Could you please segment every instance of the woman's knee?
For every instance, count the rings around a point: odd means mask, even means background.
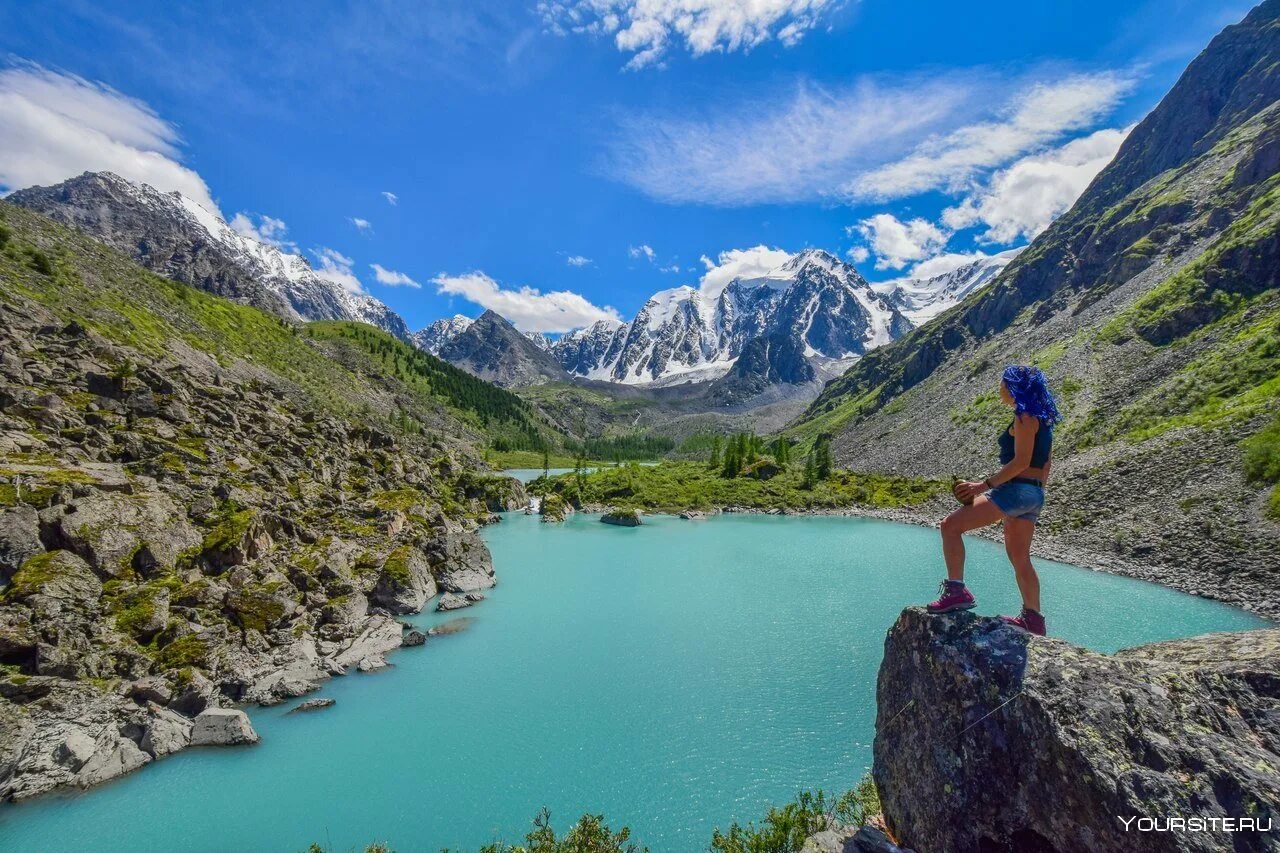
[[[963,523],[954,513],[945,517],[941,524],[941,532],[944,537],[954,537],[962,535],[965,531]]]

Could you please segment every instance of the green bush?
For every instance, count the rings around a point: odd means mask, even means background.
[[[778,808],[770,808],[760,827],[750,822],[744,827],[734,821],[726,834],[715,829],[709,849],[718,853],[799,853],[808,837],[827,828],[828,820],[828,804],[822,791],[815,793],[800,792],[795,801]]]
[[[1280,519],[1280,417],[1268,427],[1244,442],[1244,468],[1247,478],[1252,482],[1274,484],[1268,506],[1268,513],[1272,518]]]

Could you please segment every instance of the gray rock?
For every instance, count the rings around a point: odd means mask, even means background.
[[[136,560],[165,568],[173,568],[179,554],[201,544],[202,536],[188,520],[185,511],[164,493],[156,491],[133,495],[104,491],[94,491],[67,508],[51,525],[50,534],[59,546],[79,554],[102,576],[111,578],[126,577],[132,573],[132,563]]]
[[[381,607],[393,614],[406,614],[419,612],[429,599],[437,595],[437,584],[426,555],[417,549],[409,546],[402,546],[393,550],[387,557],[379,573],[376,585],[369,594],[369,603]]]
[[[75,782],[81,787],[87,788],[129,773],[148,763],[152,760],[151,756],[144,752],[131,740],[122,736],[116,735],[98,743],[97,750],[80,770]]]
[[[426,641],[426,635],[421,631],[415,628],[411,628],[405,632],[402,638],[402,646],[407,647],[414,647],[423,645]]]
[[[304,701],[290,710],[288,714],[303,713],[307,713],[333,706],[336,700],[326,697]]]
[[[102,591],[102,583],[83,559],[73,553],[61,550],[30,557],[14,576],[6,594],[8,598],[17,601],[30,601],[33,607],[47,611],[64,607],[82,610],[96,610]]]
[[[484,600],[486,596],[481,592],[451,593],[442,595],[436,607],[436,612],[446,612],[465,608]]]
[[[40,553],[44,550],[39,537],[39,516],[34,508],[27,506],[15,506],[0,512],[0,582],[6,582],[18,569],[25,560]]]
[[[166,679],[156,676],[151,676],[135,681],[129,685],[128,692],[129,696],[139,702],[152,702],[162,705],[167,705],[173,698],[172,688]]]
[[[257,743],[259,738],[248,717],[243,711],[237,709],[211,708],[200,713],[195,719],[191,737],[191,744],[195,746],[208,745],[236,745]]]
[[[73,728],[68,731],[64,740],[56,748],[55,756],[57,761],[73,771],[77,771],[89,761],[97,751],[97,745],[94,739],[81,728]]]
[[[150,720],[139,744],[141,749],[155,758],[160,758],[186,748],[192,743],[193,724],[189,719],[169,709],[152,707]]]
[[[428,553],[428,558],[440,591],[462,593],[492,588],[496,583],[491,557],[481,538],[472,530],[450,531],[439,539]]]
[[[1280,691],[1280,629],[1209,635],[1104,655],[1051,638],[1036,638],[993,619],[964,614],[938,617],[910,607],[889,631],[878,681],[878,717],[873,769],[889,829],[905,843],[923,850],[1038,850],[1042,851],[1231,850],[1245,835],[1217,830],[1179,834],[1126,831],[1122,818],[1167,816],[1246,819],[1280,815]]]
[[[333,658],[334,662],[344,669],[358,664],[363,660],[380,656],[401,646],[403,627],[393,619],[382,616],[369,617],[368,625],[358,636],[343,644],[343,648]]]

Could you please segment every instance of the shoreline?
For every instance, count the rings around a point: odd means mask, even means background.
[[[1231,593],[1214,584],[1211,578],[1200,577],[1184,568],[1136,562],[1063,541],[1062,537],[1039,531],[1032,545],[1032,557],[1065,563],[1089,570],[1113,574],[1154,583],[1183,593],[1236,607],[1280,625],[1280,599],[1271,594],[1271,589],[1261,581],[1237,579],[1237,584],[1246,588],[1247,595]],[[805,509],[797,508],[769,509],[730,505],[711,509],[707,514],[754,514],[758,515],[869,518],[937,529],[953,504],[951,500],[940,499],[913,507],[880,508],[867,506]],[[996,542],[1002,542],[1000,527],[994,525],[969,534]],[[604,513],[613,508],[607,505],[585,504],[578,511],[590,514]],[[678,516],[679,510],[674,512],[660,511],[651,513]]]

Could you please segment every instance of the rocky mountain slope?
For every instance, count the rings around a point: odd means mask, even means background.
[[[438,591],[469,592],[495,583],[489,555],[475,531],[494,508],[522,502],[522,489],[513,481],[483,474],[471,446],[484,438],[485,416],[501,420],[504,405],[523,405],[511,396],[365,325],[334,323],[312,333],[259,310],[150,274],[119,253],[23,208],[0,205],[0,799],[26,798],[62,785],[93,786],[195,743],[238,743],[257,739],[243,717],[215,709],[239,702],[273,703],[306,692],[330,676],[383,666],[385,652],[424,639],[405,632],[395,616],[420,610]],[[406,368],[410,354],[434,363],[433,373]]]
[[[51,187],[32,187],[14,192],[7,200],[88,233],[159,274],[222,296],[239,299],[256,307],[294,320],[351,320],[369,323],[407,341],[409,332],[400,316],[369,295],[352,292],[318,273],[305,258],[236,232],[217,214],[176,192],[163,193],[145,184],[133,183],[109,172],[87,173]]]
[[[570,382],[571,378],[547,349],[543,339],[540,343],[518,330],[507,320],[495,312],[487,310],[474,320],[462,323],[456,318],[442,326],[434,324],[415,337],[415,342],[452,364],[467,370],[478,377],[502,386],[513,387],[544,384],[548,382]]]
[[[1280,849],[1275,829],[1280,816],[1280,629],[1210,635],[1144,646],[1105,656],[1059,640],[1033,637],[993,619],[963,614],[938,617],[913,607],[904,612],[888,634],[878,680],[873,772],[887,824],[901,844],[926,851],[1259,851]],[[1202,824],[1169,831],[1169,819],[1201,820]],[[1164,831],[1137,824],[1158,819]]]
[[[1074,205],[980,293],[898,342],[871,352],[824,391],[790,433],[804,439],[832,432],[838,463],[855,469],[936,476],[989,474],[995,467],[995,436],[1010,417],[997,398],[998,371],[1007,363],[1037,363],[1046,370],[1067,414],[1057,436],[1054,473],[1039,537],[1063,544],[1063,553],[1274,614],[1280,613],[1274,585],[1280,578],[1280,502],[1269,484],[1280,475],[1280,229],[1280,0],[1269,0],[1213,40]]]

